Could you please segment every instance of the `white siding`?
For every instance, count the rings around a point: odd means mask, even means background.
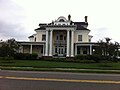
[[[75,31],[74,40],[75,43],[80,42],[89,42],[89,36],[88,38],[89,31],[85,30],[78,30],[80,31]],[[78,41],[78,35],[82,35],[82,41]]]
[[[45,34],[46,36],[46,31],[37,31],[36,40],[36,42],[45,42],[43,41],[42,40],[42,35]]]

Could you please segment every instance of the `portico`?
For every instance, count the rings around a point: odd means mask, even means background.
[[[51,56],[59,54],[57,55],[59,56],[74,57],[74,31],[76,26],[72,25],[70,27],[68,26],[60,27],[62,26],[56,27],[53,25],[52,27],[50,26],[51,27],[47,26],[46,30],[47,28],[46,33],[46,43],[45,56]]]

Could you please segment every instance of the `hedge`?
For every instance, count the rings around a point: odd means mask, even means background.
[[[111,61],[117,61],[117,59],[113,57],[108,56],[96,55],[78,55],[73,58],[76,60],[94,60],[95,62],[106,61],[104,60]]]
[[[14,59],[25,60],[33,60],[37,59],[38,55],[34,53],[33,54],[25,53],[18,53],[14,54]]]

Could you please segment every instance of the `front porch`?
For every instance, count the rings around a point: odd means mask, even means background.
[[[19,42],[21,45],[19,49],[19,53],[28,53],[32,54],[33,53],[37,53],[39,57],[45,56],[45,49],[46,51],[45,43],[43,42]],[[83,43],[75,43],[74,46],[74,50],[73,54],[74,56],[79,55],[92,55],[94,53],[95,49],[95,47],[98,45],[95,43],[87,43],[89,42],[85,43],[81,42]],[[66,57],[67,53],[67,46],[66,42],[64,43],[57,43],[55,41],[52,47],[53,48],[52,52],[52,56],[50,57]],[[71,55],[71,50],[69,50],[70,55],[69,53],[70,57]]]
[[[98,45],[95,43],[89,42],[85,43],[87,42],[84,42],[80,43],[76,43],[75,46],[75,56],[78,55],[92,55],[94,53],[95,49],[95,47]]]
[[[46,32],[46,43],[45,48],[46,46],[45,51],[45,56],[48,57],[48,56],[51,57],[55,55],[58,56],[73,57],[74,57],[74,33],[76,26],[74,25],[68,25],[70,26],[66,25],[61,25],[55,26],[57,25],[53,25],[51,26],[47,26],[46,29],[47,29]]]
[[[45,43],[41,42],[18,42],[20,43],[19,52],[20,53],[27,53],[31,54],[34,53],[38,54],[38,57],[40,57],[44,56],[45,50]]]

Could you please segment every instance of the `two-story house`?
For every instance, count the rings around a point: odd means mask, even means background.
[[[52,56],[69,57],[74,57],[75,55],[82,54],[87,54],[92,55],[93,51],[93,45],[94,47],[95,43],[91,42],[92,37],[90,34],[89,36],[90,30],[87,28],[88,26],[87,16],[85,16],[85,21],[83,22],[75,22],[71,20],[71,16],[69,15],[68,14],[68,19],[64,18],[66,17],[60,16],[57,20],[50,22],[52,23],[41,23],[39,24],[39,28],[35,29],[36,33],[31,36],[29,36],[29,42],[19,42],[21,43],[20,52],[23,53],[36,53],[40,56],[44,56],[49,57],[47,56],[54,57]]]

